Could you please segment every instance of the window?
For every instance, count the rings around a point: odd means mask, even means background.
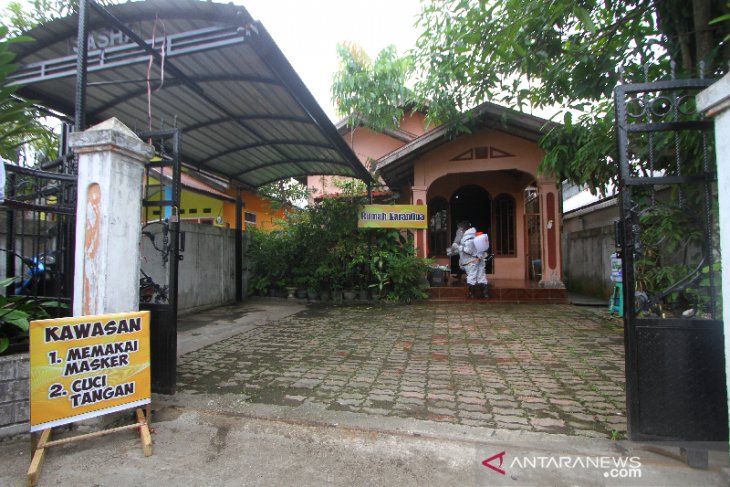
[[[491,243],[495,255],[510,256],[516,255],[515,240],[515,201],[512,196],[505,194],[501,194],[496,198],[494,203],[495,211],[495,220],[494,237]]]
[[[256,226],[257,216],[255,213],[248,212],[244,212],[244,217],[245,225],[247,226],[251,225],[252,226]]]
[[[430,201],[428,207],[429,224],[428,243],[428,253],[429,257],[438,256],[445,256],[448,243],[448,202],[443,198],[437,197]]]

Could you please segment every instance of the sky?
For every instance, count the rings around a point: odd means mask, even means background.
[[[333,122],[338,120],[330,93],[332,77],[337,68],[336,46],[338,42],[351,41],[361,46],[371,58],[375,58],[380,50],[391,44],[395,45],[400,55],[415,46],[419,31],[413,26],[420,11],[419,0],[242,0],[235,0],[231,3],[244,6],[255,20],[260,20],[325,112]],[[4,10],[10,0],[0,0],[0,11]],[[223,0],[214,0],[219,3],[229,3]]]
[[[420,10],[419,0],[368,0],[364,1],[342,0],[235,0],[234,3],[244,6],[254,19],[261,21],[279,47],[332,121],[337,121],[334,105],[331,101],[330,89],[333,75],[337,68],[336,46],[338,42],[350,41],[360,45],[373,60],[381,50],[391,44],[395,45],[400,55],[414,47],[420,32],[414,25]]]

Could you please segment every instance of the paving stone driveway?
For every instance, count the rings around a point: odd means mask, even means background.
[[[410,417],[485,427],[549,432],[595,437],[626,435],[623,332],[621,320],[609,317],[605,309],[560,305],[511,305],[464,303],[441,304],[329,306],[312,306],[305,311],[279,321],[270,323],[183,356],[178,363],[178,386],[181,391],[203,394],[234,393],[251,402],[297,406],[306,401],[324,404],[326,408],[378,415]]]

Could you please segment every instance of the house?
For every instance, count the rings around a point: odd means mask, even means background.
[[[433,258],[438,264],[456,266],[445,253],[455,234],[457,221],[468,220],[479,230],[489,233],[494,258],[487,270],[490,280],[523,282],[531,280],[546,288],[564,288],[562,279],[560,197],[555,180],[551,175],[537,174],[543,155],[537,141],[553,124],[544,119],[512,110],[492,103],[485,103],[472,110],[471,117],[474,122],[472,132],[453,136],[446,126],[428,127],[423,113],[413,111],[406,114],[398,129],[377,132],[361,124],[353,128],[338,124],[340,133],[366,167],[377,172],[388,189],[399,195],[396,204],[427,204],[429,222],[427,230],[416,230],[415,241],[417,256]],[[337,191],[333,177],[308,177],[307,184],[319,194],[330,194]]]
[[[227,182],[214,176],[186,168],[181,173],[181,195],[179,212],[180,220],[185,222],[211,225],[226,228],[236,228],[236,202],[235,189]],[[242,191],[243,206],[243,220],[244,230],[255,228],[266,230],[277,228],[277,220],[285,219],[285,212],[282,204],[250,191]],[[146,183],[146,199],[153,201],[157,199],[164,201],[170,198],[171,184],[171,168],[151,168]],[[170,208],[150,206],[145,209],[145,221],[152,221],[170,217]]]

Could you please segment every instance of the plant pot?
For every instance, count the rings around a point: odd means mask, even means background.
[[[286,297],[290,299],[294,299],[295,297],[296,287],[285,287],[286,293],[287,291],[287,295]]]
[[[344,300],[347,301],[351,301],[355,299],[356,295],[355,291],[351,290],[346,290],[343,292]]]
[[[328,291],[324,291],[324,290],[320,292],[320,297],[321,301],[329,301],[331,297],[330,292]]]
[[[307,297],[307,290],[302,288],[296,290],[296,297],[300,299],[306,299]]]
[[[316,290],[312,289],[307,289],[307,299],[311,301],[315,300],[318,298],[318,294]]]

